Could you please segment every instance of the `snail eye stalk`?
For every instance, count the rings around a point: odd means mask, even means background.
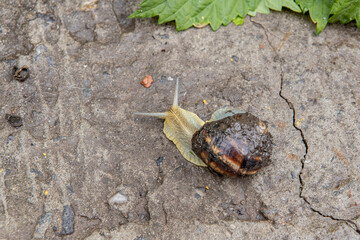
[[[179,93],[178,95],[179,89],[179,78],[177,78],[176,81],[176,85],[174,97],[173,104],[173,106],[178,106],[178,99]]]
[[[144,116],[149,116],[156,117],[161,119],[165,119],[166,115],[166,112],[160,113],[152,113],[138,112],[134,112],[131,114],[135,115]]]

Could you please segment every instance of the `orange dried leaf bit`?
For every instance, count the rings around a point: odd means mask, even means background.
[[[144,87],[148,88],[150,87],[153,81],[152,77],[149,75],[148,75],[140,82]]]

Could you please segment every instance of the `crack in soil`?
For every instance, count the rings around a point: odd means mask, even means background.
[[[114,8],[114,0],[112,0],[111,3],[111,8],[116,20],[116,22],[119,28],[121,29],[121,25],[118,19],[116,12]]]
[[[165,225],[167,225],[168,221],[168,214],[165,208],[164,203],[163,201],[162,205],[162,209],[164,213],[165,217]]]
[[[310,202],[302,195],[305,183],[302,178],[302,174],[305,167],[305,160],[306,160],[309,148],[306,138],[302,129],[296,126],[296,111],[293,103],[288,100],[283,94],[284,75],[283,64],[284,60],[279,54],[277,48],[274,47],[271,42],[268,35],[268,31],[261,23],[255,22],[251,17],[250,21],[255,25],[263,29],[268,43],[270,47],[271,47],[275,54],[274,61],[275,62],[279,61],[281,81],[280,86],[279,96],[286,102],[290,110],[292,111],[293,115],[292,123],[294,128],[300,133],[301,137],[303,143],[305,148],[305,152],[301,160],[301,169],[298,177],[299,177],[300,186],[299,191],[299,197],[304,200],[305,203],[309,206],[310,210],[319,215],[323,217],[329,218],[335,221],[339,221],[343,222],[347,225],[352,229],[356,231],[357,234],[360,234],[360,229],[353,220],[337,218],[330,215],[325,214],[318,210],[312,207]]]
[[[146,221],[150,222],[152,218],[149,208],[149,200],[150,202],[149,195],[149,190],[145,190],[144,196],[145,202],[144,209],[147,215],[148,215]]]

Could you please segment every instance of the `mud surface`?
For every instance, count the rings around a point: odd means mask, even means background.
[[[246,18],[243,26],[230,25],[213,32],[210,28],[192,29],[177,33],[173,24],[157,25],[156,19],[127,20],[127,16],[136,9],[140,1],[54,1],[22,1],[4,0],[0,5],[0,239],[321,239],[360,239],[359,135],[360,91],[360,34],[355,25],[329,25],[319,37],[314,36],[315,28],[308,17],[288,12],[274,12],[270,15],[259,15],[252,19]],[[163,124],[159,119],[132,116],[131,111],[163,112],[171,106],[176,77],[180,79],[180,106],[195,113],[207,121],[213,112],[224,106],[239,107],[267,122],[274,142],[271,164],[252,176],[231,179],[219,176],[204,168],[197,167],[186,161],[162,132]],[[13,67],[27,67],[29,75],[24,81],[14,80]],[[143,87],[140,83],[149,74],[154,80],[150,88]],[[20,78],[27,76],[18,71]]]

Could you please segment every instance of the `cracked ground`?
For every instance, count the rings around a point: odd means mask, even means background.
[[[214,32],[208,27],[177,32],[173,24],[157,25],[156,19],[127,20],[127,16],[136,9],[140,1],[90,1],[93,5],[86,5],[84,1],[20,1],[4,0],[0,5],[0,239],[277,239],[360,239],[360,166],[359,162],[360,138],[360,34],[355,25],[329,25],[320,36],[314,37],[315,28],[308,16],[284,12],[247,18],[242,26],[229,25]],[[267,122],[275,144],[272,155],[272,163],[253,176],[234,179],[219,176],[205,168],[197,167],[186,161],[162,132],[163,124],[159,119],[131,116],[133,111],[162,112],[171,106],[176,78],[180,79],[180,105],[206,121],[215,110],[228,105],[241,108]],[[11,77],[14,65],[20,68],[26,66],[30,74],[23,82]],[[151,75],[155,81],[149,89],[139,84],[146,75]]]

